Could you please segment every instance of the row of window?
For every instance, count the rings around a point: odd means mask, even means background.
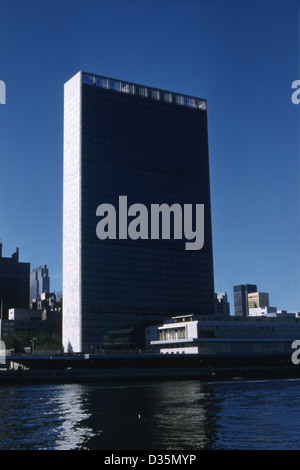
[[[163,341],[177,340],[182,339],[186,339],[186,334],[185,329],[182,330],[162,331],[158,333],[158,340]]]
[[[265,352],[274,353],[281,353],[290,351],[290,345],[288,344],[271,342],[269,343],[227,343],[202,343],[197,346],[193,345],[192,347],[198,347],[198,354],[207,354],[212,353],[217,354],[221,354],[228,353],[226,354],[239,353],[261,353]],[[184,347],[187,353],[190,347],[185,344],[176,343],[168,345],[167,348],[161,348],[161,352],[166,354],[185,353],[180,349]]]
[[[86,84],[125,93],[136,94],[142,97],[149,98],[156,100],[163,100],[170,103],[174,102],[179,105],[206,110],[206,101],[202,99],[172,93],[130,83],[108,78],[92,75],[84,74],[83,75],[83,83]]]

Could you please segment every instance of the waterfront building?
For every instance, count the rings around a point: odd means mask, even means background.
[[[64,95],[64,187],[63,210],[63,340],[65,351],[84,352],[96,352],[103,348],[127,348],[144,347],[144,332],[147,325],[160,322],[167,317],[185,312],[208,315],[214,313],[214,292],[210,192],[206,101],[203,99],[86,73],[80,71],[65,84]],[[204,243],[199,243],[200,249],[186,249],[185,240],[178,235],[182,228],[178,223],[177,214],[176,209],[204,207]],[[149,227],[152,207],[162,204],[169,207],[169,235],[158,225],[150,233],[145,235],[146,225],[131,218],[140,211],[148,217]],[[115,211],[107,216],[107,226],[98,231],[98,224],[103,222],[104,208]],[[127,219],[136,225],[127,227]],[[193,227],[196,220],[193,212]]]
[[[5,341],[7,337],[17,337],[20,335],[29,335],[33,337],[37,336],[46,324],[42,322],[42,310],[35,309],[33,310],[28,308],[26,309],[13,308],[9,310],[8,319],[4,319],[0,321],[0,338]]]
[[[37,336],[41,331],[44,331],[43,327],[45,326],[45,322],[44,322],[39,318],[31,319],[27,319],[17,320],[10,320],[8,319],[0,320],[0,337],[5,343],[7,337],[17,337],[20,335],[29,335],[33,338]]]
[[[30,263],[22,262],[19,261],[19,249],[17,248],[15,253],[13,253],[11,257],[2,257],[2,244],[0,241],[0,319],[8,319],[8,313],[9,309],[14,307],[19,308],[29,308],[29,302],[30,272]]]
[[[269,295],[268,293],[256,292],[251,292],[253,293],[248,293],[248,310],[254,308],[258,308],[269,307]]]
[[[247,316],[248,314],[248,294],[253,292],[257,292],[257,285],[247,284],[245,285],[238,285],[234,286],[234,299],[235,315],[238,316]]]
[[[154,352],[165,354],[198,354],[225,355],[269,355],[293,352],[291,346],[294,341],[300,339],[300,319],[295,316],[280,316],[267,318],[260,316],[250,316],[242,317],[213,315],[215,316],[184,316],[174,317],[161,325],[151,326],[146,329],[146,345]]]
[[[49,271],[46,264],[38,267],[33,269],[33,270],[30,274],[30,301],[34,300],[32,299],[36,299],[43,293],[49,293],[50,291],[50,284]]]

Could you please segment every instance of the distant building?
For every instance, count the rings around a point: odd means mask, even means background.
[[[253,292],[252,293],[248,293],[248,310],[254,308],[258,308],[269,307],[269,293]]]
[[[9,309],[9,313],[8,320],[12,321],[17,320],[22,320],[20,321],[29,320],[37,320],[35,319],[41,320],[42,318],[42,312],[44,312],[40,309],[25,309],[11,308],[13,309]]]
[[[39,298],[30,303],[30,308],[13,308],[9,309],[8,318],[0,321],[0,339],[6,336],[17,336],[24,333],[30,334],[36,337],[42,331],[51,334],[55,333],[61,337],[62,335],[62,304],[61,300],[56,300],[55,294],[49,294],[43,293]]]
[[[5,340],[5,337],[10,336],[14,337],[20,335],[24,334],[28,334],[33,337],[37,335],[43,328],[42,317],[42,310],[32,310],[28,308],[26,309],[13,308],[9,310],[9,318],[0,321],[0,338]]]
[[[55,293],[41,293],[38,298],[34,299],[30,302],[30,308],[35,309],[40,309],[57,310],[61,310],[62,306],[62,297],[57,297]]]
[[[248,315],[251,316],[264,316],[262,315],[271,316],[277,316],[277,308],[275,307],[271,307],[267,306],[265,307],[253,307],[249,308],[249,312]]]
[[[19,249],[17,248],[15,253],[10,258],[2,256],[2,244],[0,241],[0,319],[8,319],[8,312],[10,308],[29,308],[30,278],[30,263],[20,262],[19,259]]]
[[[9,336],[10,337],[15,337],[22,334],[28,334],[34,337],[38,335],[41,331],[44,331],[43,326],[45,326],[41,319],[35,318],[37,319],[10,320],[8,319],[0,320],[0,339],[5,341],[5,337]]]
[[[157,353],[166,354],[205,354],[226,356],[234,354],[243,355],[265,355],[279,353],[291,353],[291,345],[294,340],[300,338],[300,319],[295,316],[291,317],[258,318],[254,316],[241,317],[212,315],[208,316],[198,316],[188,315],[173,318],[158,326],[151,326],[146,329],[146,347]]]
[[[257,286],[255,285],[247,284],[245,285],[240,285],[234,286],[234,299],[235,315],[238,316],[247,316],[248,314],[248,294],[253,292],[257,292]]]
[[[249,308],[249,316],[254,316],[259,317],[263,316],[270,317],[280,317],[278,318],[290,317],[299,318],[300,316],[300,312],[289,312],[286,310],[279,310],[278,311],[276,307],[266,307]]]
[[[228,298],[227,293],[223,292],[218,293],[220,294],[215,294],[215,313],[219,315],[230,315],[230,305],[228,301]]]
[[[36,299],[43,293],[49,293],[50,291],[50,284],[49,271],[46,264],[41,266],[34,269],[33,270],[30,275],[30,300]]]
[[[57,297],[54,293],[42,293],[37,300],[36,298],[30,303],[32,310],[36,309],[42,311],[42,320],[47,322],[47,328],[48,332],[52,333],[56,333],[62,336],[62,296]]]

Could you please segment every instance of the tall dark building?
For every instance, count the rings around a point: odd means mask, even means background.
[[[235,315],[238,316],[247,316],[248,314],[248,294],[250,293],[257,292],[257,286],[255,285],[245,284],[247,285],[242,285],[234,286],[234,297]]]
[[[96,352],[101,348],[126,348],[145,347],[145,326],[171,316],[182,314],[214,314],[214,294],[210,188],[206,100],[90,74],[79,72],[65,84],[64,113],[64,197],[63,220],[63,343],[66,351]],[[190,243],[192,227],[200,239],[202,226],[204,239]]]
[[[17,248],[15,253],[9,258],[2,256],[2,243],[0,243],[0,311],[1,319],[8,319],[8,310],[13,307],[18,308],[29,308],[30,263],[20,262],[19,259],[19,250]]]

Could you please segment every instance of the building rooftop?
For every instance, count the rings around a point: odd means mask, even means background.
[[[82,83],[93,86],[97,86],[103,88],[123,93],[126,93],[139,96],[144,98],[171,103],[181,106],[185,106],[205,111],[207,110],[207,102],[205,99],[187,95],[172,92],[151,87],[111,78],[82,72]]]
[[[19,248],[17,247],[15,252],[13,253],[11,257],[3,257],[2,252],[3,244],[0,240],[0,260],[7,263],[8,262],[13,262],[11,263],[19,262]]]
[[[211,322],[216,323],[229,322],[239,324],[243,323],[270,322],[280,323],[281,322],[285,322],[289,323],[293,322],[300,323],[300,318],[297,311],[289,316],[285,315],[286,311],[280,311],[276,317],[271,317],[264,315],[250,315],[246,316],[224,315],[215,314],[207,315],[188,314],[169,318],[165,320],[164,324],[169,325],[181,321],[186,322],[193,321],[197,321],[200,323],[206,322],[211,324]]]

